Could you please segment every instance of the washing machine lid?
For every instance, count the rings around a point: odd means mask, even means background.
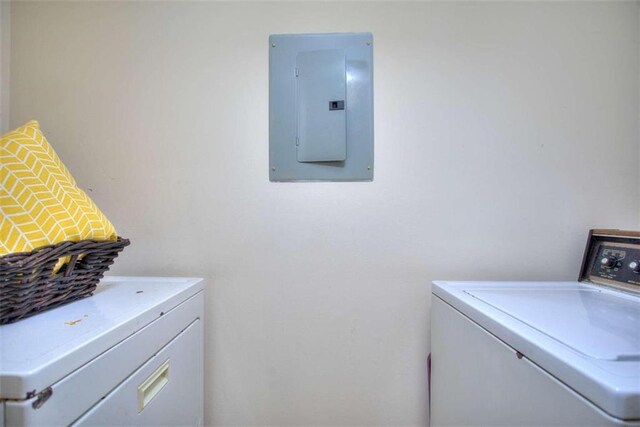
[[[505,313],[563,344],[586,356],[597,359],[625,361],[640,360],[640,299],[621,292],[603,292],[597,289],[581,287],[558,289],[524,287],[516,289],[472,289],[465,292]]]
[[[434,294],[534,363],[611,416],[623,420],[640,420],[640,296],[589,284],[576,282],[453,282],[435,281],[432,288]]]

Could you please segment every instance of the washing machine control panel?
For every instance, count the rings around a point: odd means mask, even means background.
[[[611,246],[602,243],[599,249],[599,253],[592,268],[591,274],[607,279],[628,282],[632,284],[640,285],[640,249]]]
[[[592,230],[587,243],[580,280],[622,288],[628,290],[640,292],[640,232],[635,232],[615,230]]]

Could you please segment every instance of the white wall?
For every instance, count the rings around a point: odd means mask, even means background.
[[[589,227],[639,228],[639,16],[635,2],[408,3],[386,2],[326,3],[151,3],[21,2],[13,5],[11,126],[36,117],[75,176],[133,245],[123,253],[113,272],[126,274],[203,276],[207,279],[206,384],[208,423],[220,425],[424,425],[428,416],[425,371],[429,342],[430,281],[437,279],[575,279]],[[366,31],[374,32],[376,169],[374,183],[277,184],[268,182],[268,37],[270,33]]]
[[[9,70],[10,48],[10,2],[5,0],[0,0],[0,135],[9,130]]]

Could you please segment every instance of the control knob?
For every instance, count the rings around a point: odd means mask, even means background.
[[[636,273],[640,274],[640,262],[639,260],[635,260],[631,262],[630,262],[628,266],[634,273]]]
[[[617,263],[617,258],[613,256],[607,255],[608,256],[603,256],[603,257],[600,261],[601,266],[607,268],[613,268]]]

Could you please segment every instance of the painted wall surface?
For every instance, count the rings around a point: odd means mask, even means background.
[[[426,425],[428,414],[425,362],[429,349],[430,282],[435,279],[575,280],[589,227],[639,228],[639,4],[630,2],[401,3],[397,2],[354,3],[20,2],[12,5],[11,126],[36,117],[74,176],[131,242],[112,271],[119,274],[204,276],[207,280],[206,359],[206,413],[208,425]],[[375,180],[371,183],[269,183],[268,173],[268,37],[271,33],[367,31],[374,32],[375,92]]]
[[[9,127],[9,80],[10,36],[10,1],[0,0],[0,134],[5,133]]]

